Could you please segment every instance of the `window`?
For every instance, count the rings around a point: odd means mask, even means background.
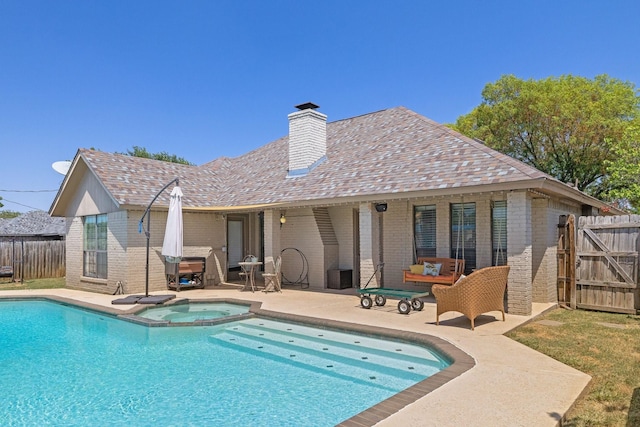
[[[107,215],[103,214],[84,217],[83,232],[83,275],[89,277],[102,278],[107,279]]]
[[[436,257],[436,205],[429,205],[427,206],[414,206],[414,236],[416,253],[417,257]]]
[[[507,265],[507,205],[506,201],[494,201],[492,204],[491,220],[492,246],[492,266]]]
[[[459,203],[455,204],[451,204],[451,258],[465,259],[465,274],[469,274],[472,270],[476,268],[476,208],[475,203]]]

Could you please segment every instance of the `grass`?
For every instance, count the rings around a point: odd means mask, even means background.
[[[24,283],[16,282],[11,282],[4,280],[0,282],[0,290],[17,290],[40,289],[44,289],[65,288],[65,277],[61,278],[53,278],[41,279],[25,280]]]
[[[563,426],[579,427],[588,426],[616,426],[625,427],[640,426],[640,316],[577,310],[557,309],[533,321],[510,332],[507,336],[553,358],[590,375],[592,380],[587,391],[567,415],[567,419]],[[542,318],[563,323],[557,326],[551,326],[538,323]]]

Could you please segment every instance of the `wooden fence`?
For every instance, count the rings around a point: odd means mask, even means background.
[[[558,261],[558,285],[564,284],[563,288],[569,289],[568,296],[559,294],[559,302],[569,302],[572,307],[614,312],[636,314],[640,308],[640,297],[638,283],[638,254],[640,247],[640,215],[635,215],[580,217],[577,226],[575,244],[562,248],[559,244]],[[570,276],[571,251],[575,251],[575,280]],[[561,260],[566,266],[561,268]]]
[[[65,254],[66,249],[65,240],[30,240],[17,238],[12,240],[6,240],[0,241],[0,265],[5,266],[13,266],[14,274],[14,280],[18,281],[22,279],[27,280],[31,279],[64,277],[66,273]]]
[[[558,227],[559,233],[558,238],[557,255],[558,259],[557,270],[558,300],[560,304],[569,305],[575,308],[575,293],[576,285],[575,281],[576,275],[576,261],[575,257],[576,253],[575,246],[575,219],[574,215],[562,215],[560,219]]]

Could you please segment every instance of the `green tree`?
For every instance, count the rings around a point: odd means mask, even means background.
[[[19,212],[7,210],[0,210],[0,218],[5,219],[11,219],[19,216],[22,214]],[[1,207],[4,205],[0,204],[0,208]]]
[[[520,160],[564,182],[576,184],[579,189],[601,198],[607,197],[611,189],[607,169],[608,161],[614,160],[618,146],[628,134],[629,124],[639,115],[640,99],[633,84],[602,75],[596,76],[593,80],[569,75],[539,80],[523,80],[507,74],[494,83],[487,84],[482,92],[483,102],[470,113],[462,116],[451,127],[470,137],[482,140],[486,145]]]
[[[168,162],[177,163],[188,165],[192,165],[194,164],[181,157],[166,152],[154,153],[149,153],[146,148],[137,146],[133,146],[133,150],[127,150],[127,152],[121,154],[138,157],[159,160]]]
[[[635,212],[640,212],[640,118],[632,122],[628,127],[622,142],[616,145],[613,149],[613,159],[605,162],[609,175],[609,199],[622,201],[623,207],[627,203]]]

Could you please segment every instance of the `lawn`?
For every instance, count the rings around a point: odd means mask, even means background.
[[[617,314],[579,310],[557,309],[541,317],[508,333],[507,336],[553,358],[592,376],[592,381],[586,393],[567,415],[567,422],[562,426],[614,426],[627,427],[640,426],[640,316],[636,315]],[[540,320],[560,322],[562,324],[546,324]]]
[[[65,277],[61,278],[53,278],[41,279],[25,280],[24,283],[4,281],[0,282],[0,290],[15,290],[38,289],[46,289],[61,288],[65,287]]]

